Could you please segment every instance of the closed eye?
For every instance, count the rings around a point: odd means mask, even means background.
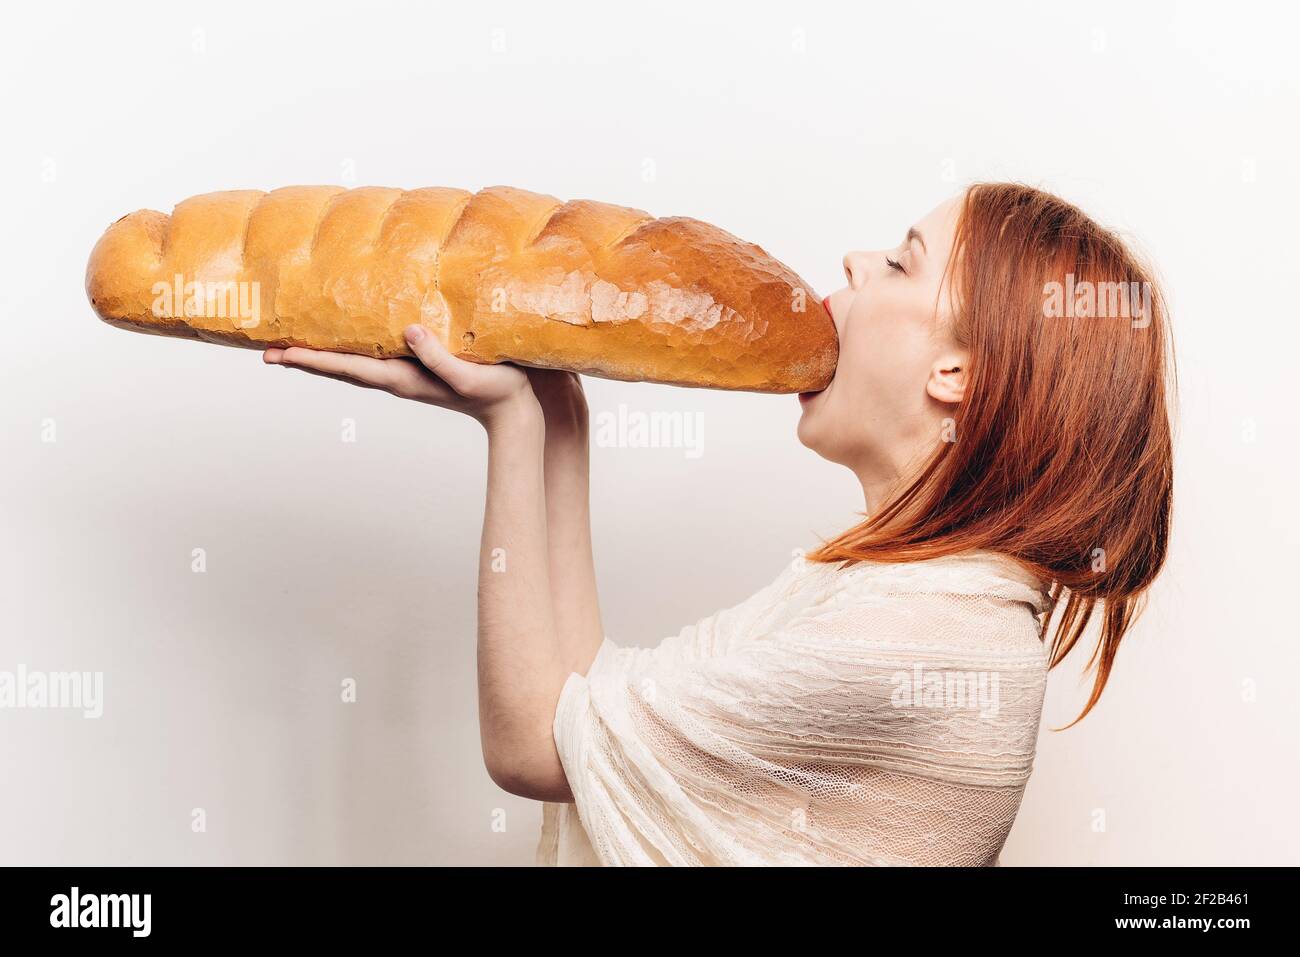
[[[900,263],[888,257],[885,257],[885,261],[890,268],[906,274],[906,270],[902,267]]]

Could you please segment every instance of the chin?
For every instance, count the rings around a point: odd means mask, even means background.
[[[809,449],[816,450],[811,439],[811,431],[807,425],[807,415],[805,414],[799,421],[796,430],[796,435],[800,443]]]
[[[843,432],[838,432],[824,415],[818,415],[814,408],[806,407],[797,427],[796,434],[801,444],[825,460],[835,464],[848,466],[854,459],[852,446],[846,447],[842,440],[847,437]]]
[[[828,453],[826,438],[820,426],[819,418],[810,407],[806,407],[798,423],[796,434],[801,444],[818,455],[829,460],[834,460]]]
[[[800,442],[807,447],[813,448],[812,438],[815,433],[814,422],[816,416],[814,411],[815,399],[811,402],[803,402],[801,396],[801,412],[796,429],[796,434]]]

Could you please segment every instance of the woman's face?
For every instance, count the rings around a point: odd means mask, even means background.
[[[943,279],[952,248],[962,199],[959,195],[936,208],[913,226],[897,247],[885,250],[848,252],[843,261],[848,285],[825,299],[839,334],[839,361],[833,380],[824,391],[799,396],[803,410],[798,429],[799,441],[825,458],[846,465],[859,474],[889,472],[900,474],[933,448],[940,438],[943,420],[961,399],[967,355],[951,336],[948,291]]]

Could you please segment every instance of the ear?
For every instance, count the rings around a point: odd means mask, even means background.
[[[926,384],[926,390],[930,397],[942,403],[953,404],[961,402],[964,398],[967,376],[968,355],[961,351],[954,351],[941,356],[936,360]]]

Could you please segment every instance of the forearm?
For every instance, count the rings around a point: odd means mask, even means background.
[[[491,777],[507,791],[538,799],[563,800],[569,792],[551,733],[555,706],[572,665],[558,638],[551,591],[544,477],[545,431],[541,409],[531,395],[487,425],[489,451],[487,489],[479,574],[478,615],[478,676],[480,726],[485,760]]]
[[[559,392],[542,392],[539,396],[547,425],[544,463],[549,575],[554,617],[560,649],[568,670],[585,675],[604,637],[599,606],[591,537],[589,497],[589,429],[586,403],[579,385]]]

